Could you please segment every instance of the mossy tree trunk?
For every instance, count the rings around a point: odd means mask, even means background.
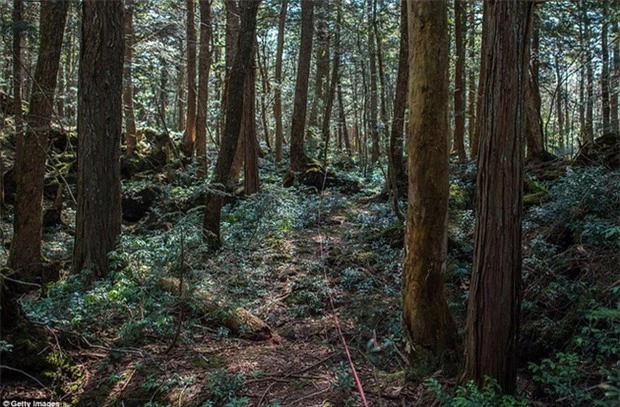
[[[410,104],[408,150],[409,186],[403,294],[403,320],[408,347],[413,361],[417,364],[433,365],[435,357],[439,357],[454,346],[456,332],[454,323],[449,313],[444,292],[443,275],[446,267],[449,151],[448,100],[449,96],[448,81],[448,48],[447,1],[432,1],[418,0],[408,2],[410,56],[415,63],[410,65],[409,80],[409,100]]]
[[[126,155],[130,157],[133,155],[137,142],[137,132],[133,99],[132,66],[133,56],[133,46],[135,37],[133,25],[133,12],[134,4],[133,0],[126,0],[125,5],[125,48],[123,78],[123,102],[125,125]]]
[[[404,137],[404,119],[407,102],[407,90],[409,74],[409,56],[408,33],[407,0],[401,0],[400,41],[399,61],[395,93],[394,110],[391,127],[390,140],[390,148],[389,167],[390,175],[389,179],[396,181],[397,186],[406,184],[406,171],[404,167],[403,141]]]
[[[42,209],[43,191],[48,145],[48,134],[54,106],[54,98],[65,24],[68,8],[68,1],[42,2],[40,16],[40,31],[41,35],[38,58],[34,76],[35,85],[30,100],[29,111],[26,117],[27,130],[18,132],[15,164],[17,189],[14,222],[14,232],[9,263],[13,269],[17,270],[20,277],[27,281],[34,281],[40,272],[42,227]]]
[[[83,0],[82,5],[82,24],[78,100],[78,192],[75,239],[73,258],[73,272],[78,273],[84,269],[90,270],[93,279],[101,278],[108,273],[108,252],[114,249],[121,229],[120,145],[122,126],[122,82],[124,49],[123,26],[123,0],[110,0],[103,2],[96,0]]]
[[[484,28],[490,39],[486,64],[488,68],[481,111],[481,139],[478,160],[477,194],[474,257],[469,297],[465,372],[467,377],[482,386],[486,375],[495,378],[505,393],[514,393],[516,384],[520,300],[521,296],[521,232],[524,138],[526,129],[525,95],[527,86],[528,48],[533,2],[517,0],[488,2]]]

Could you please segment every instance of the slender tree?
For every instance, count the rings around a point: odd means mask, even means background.
[[[282,87],[282,64],[284,44],[285,25],[288,5],[288,0],[282,0],[278,23],[278,32],[276,58],[275,73],[274,105],[275,131],[275,163],[279,166],[282,158],[283,136],[282,109],[281,93]]]
[[[137,134],[136,124],[133,101],[132,65],[133,59],[133,46],[135,39],[135,35],[133,25],[133,18],[134,0],[126,0],[125,5],[125,46],[123,80],[123,101],[125,125],[126,155],[133,156],[137,141]]]
[[[227,187],[229,182],[231,169],[242,127],[242,118],[239,112],[243,111],[244,97],[244,92],[246,77],[252,65],[252,52],[256,35],[256,18],[260,1],[243,1],[241,5],[242,10],[237,49],[237,57],[234,61],[230,75],[226,98],[227,102],[226,109],[225,128],[215,169],[211,182],[211,186],[207,194],[203,224],[206,239],[216,246],[219,244],[221,211],[224,200],[222,193]]]
[[[610,94],[610,88],[609,49],[608,42],[609,20],[609,1],[602,1],[602,8],[601,47],[602,56],[601,85],[602,111],[602,133],[605,134],[610,131],[611,127]]]
[[[448,81],[448,53],[449,45],[447,15],[447,1],[408,1],[409,49],[413,64],[410,64],[409,83],[409,127],[408,150],[409,187],[406,238],[406,252],[403,279],[403,323],[410,353],[414,362],[432,362],[430,356],[441,356],[454,346],[456,329],[448,310],[444,292],[443,275],[446,267],[449,152],[448,100],[449,96]]]
[[[199,66],[199,83],[197,104],[196,133],[196,154],[200,167],[199,171],[202,176],[206,176],[208,167],[207,158],[207,119],[208,109],[209,79],[211,60],[211,49],[210,44],[212,39],[211,16],[211,6],[209,0],[199,0],[200,14],[200,43]]]
[[[480,111],[481,135],[478,166],[475,240],[474,257],[467,318],[466,375],[480,386],[487,376],[494,377],[505,392],[513,393],[515,389],[517,362],[517,342],[519,326],[521,263],[521,230],[524,140],[525,132],[525,97],[527,85],[528,52],[530,21],[534,2],[519,0],[486,2],[484,29],[492,40],[488,42],[489,52],[484,54],[487,68],[482,107]]]
[[[244,103],[242,119],[242,131],[244,159],[244,192],[249,195],[258,192],[260,187],[258,160],[258,147],[256,117],[256,62],[257,48],[256,45],[252,53],[250,65],[246,77],[244,95]]]
[[[620,90],[620,36],[619,23],[616,19],[612,24],[612,30],[614,42],[613,43],[613,59],[611,80],[610,109],[610,123],[611,131],[618,135],[620,134],[619,107],[618,101]]]
[[[14,233],[9,263],[25,280],[32,281],[38,276],[41,257],[42,218],[42,200],[48,144],[48,134],[54,107],[54,96],[68,6],[68,1],[42,2],[40,16],[40,37],[39,52],[34,77],[35,86],[32,92],[26,122],[26,132],[18,133],[15,164],[17,189],[14,222]]]
[[[324,143],[323,159],[326,163],[330,141],[330,128],[331,118],[336,92],[337,85],[339,81],[339,73],[341,56],[340,43],[340,33],[342,21],[342,6],[340,0],[337,4],[337,16],[336,27],[334,37],[333,55],[332,72],[329,89],[327,96],[323,118],[322,125],[322,132]]]
[[[308,87],[312,46],[313,28],[314,0],[301,0],[301,9],[302,13],[301,26],[301,36],[297,76],[295,92],[292,123],[291,126],[290,159],[290,167],[291,171],[296,172],[301,171],[305,166],[307,159],[304,143],[308,92]]]
[[[368,0],[367,4],[368,26],[368,41],[367,39],[369,58],[369,101],[367,113],[368,117],[368,132],[369,130],[372,145],[371,148],[371,164],[375,163],[379,160],[380,154],[380,135],[377,120],[378,100],[377,77],[377,68],[376,37],[373,30],[375,23],[376,15],[374,5],[374,0]]]
[[[196,100],[197,96],[196,79],[196,55],[197,43],[195,23],[195,0],[186,0],[187,12],[187,23],[186,27],[187,31],[187,116],[185,130],[183,138],[182,147],[183,151],[186,156],[190,157],[194,154],[196,139]]]
[[[465,134],[466,95],[465,68],[466,43],[465,39],[466,31],[466,3],[462,0],[454,0],[455,24],[456,63],[455,74],[454,105],[454,119],[455,123],[454,134],[454,144],[459,160],[463,161],[467,158],[464,144]]]
[[[78,98],[78,133],[79,137],[78,158],[78,191],[73,269],[74,274],[86,268],[92,273],[92,278],[100,278],[108,273],[108,252],[114,248],[121,230],[120,144],[122,126],[122,81],[124,48],[123,29],[123,0],[110,0],[103,2],[96,0],[83,0],[82,5],[82,22]]]

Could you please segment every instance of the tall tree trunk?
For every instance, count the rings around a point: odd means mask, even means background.
[[[585,51],[584,55],[586,74],[586,103],[585,122],[586,126],[584,144],[593,143],[594,139],[594,123],[593,119],[594,101],[594,84],[590,45],[591,37],[589,18],[587,13],[588,9],[586,2],[581,2],[580,12],[584,27],[584,40],[582,46]]]
[[[448,113],[449,90],[448,86],[449,46],[447,14],[447,0],[437,1],[415,0],[408,3],[410,57],[415,63],[410,65],[409,98],[409,127],[408,150],[409,185],[404,273],[403,298],[403,320],[408,350],[414,363],[434,364],[433,357],[440,357],[454,346],[456,329],[448,310],[444,292],[443,277],[446,268],[449,152],[448,147],[449,136]]]
[[[125,51],[123,77],[123,101],[125,124],[126,156],[132,156],[134,152],[137,143],[136,134],[136,124],[134,111],[133,98],[132,67],[134,38],[133,17],[133,0],[126,0],[125,5]]]
[[[486,19],[489,14],[489,2],[485,1],[483,4],[483,26],[481,44],[480,69],[476,99],[476,114],[474,131],[470,140],[470,155],[472,159],[477,158],[481,134],[482,108],[483,98],[485,90],[484,87],[487,80],[486,76],[487,74],[487,61],[489,58],[490,41],[489,36],[490,35],[485,28],[487,25]]]
[[[122,127],[122,81],[124,48],[123,29],[123,0],[110,0],[103,2],[96,0],[82,0],[82,29],[80,53],[78,116],[78,132],[80,140],[78,150],[78,195],[74,252],[73,257],[73,272],[77,273],[85,269],[90,270],[92,279],[104,277],[108,271],[108,252],[114,249],[121,229],[120,143]]]
[[[179,63],[178,67],[177,88],[177,131],[185,131],[186,125],[186,117],[185,113],[186,101],[185,99],[186,95],[186,87],[184,86],[186,79],[186,67],[183,63]],[[185,53],[183,50],[183,41],[179,39],[181,52],[180,59],[181,61]]]
[[[258,52],[259,48],[257,44],[257,67],[261,75],[261,95],[260,99],[261,111],[261,120],[263,129],[264,139],[268,150],[271,151],[271,141],[268,123],[267,104],[267,99],[271,93],[271,89],[266,66],[268,62],[266,43],[263,43],[262,52]]]
[[[247,75],[252,65],[252,52],[256,35],[256,18],[260,1],[245,1],[241,3],[242,12],[237,49],[238,58],[235,59],[230,75],[227,90],[227,98],[225,128],[215,169],[211,182],[211,187],[207,194],[203,224],[206,239],[214,245],[219,245],[221,210],[223,203],[223,197],[221,193],[213,190],[223,191],[228,186],[232,164],[241,132],[242,118],[239,112],[243,111],[244,99],[244,86]]]
[[[602,4],[603,9],[602,16],[601,43],[602,58],[601,79],[602,112],[602,134],[605,135],[610,131],[610,100],[609,77],[609,58],[608,35],[609,18],[608,1],[603,1]]]
[[[465,115],[466,111],[465,90],[466,85],[465,80],[465,62],[466,46],[465,42],[466,26],[466,3],[462,0],[454,0],[455,16],[455,33],[456,55],[455,81],[454,100],[454,119],[455,123],[454,134],[454,145],[460,162],[467,159],[465,149],[464,139],[465,137]]]
[[[388,109],[386,97],[386,85],[382,46],[382,38],[380,34],[379,26],[376,14],[377,0],[373,0],[373,14],[375,17],[373,20],[373,32],[375,36],[377,60],[378,75],[380,88],[379,96],[380,104],[379,115],[380,123],[378,129],[381,129],[380,140],[385,140],[388,136]]]
[[[27,131],[18,135],[15,164],[16,174],[16,200],[14,222],[14,232],[9,263],[13,269],[18,270],[21,278],[27,281],[34,281],[39,273],[39,264],[41,260],[42,216],[42,202],[50,123],[54,109],[54,98],[65,24],[68,7],[68,1],[42,2],[40,16],[40,37],[39,52],[34,78],[36,85],[33,90],[26,119]]]
[[[258,145],[256,123],[256,62],[257,48],[256,46],[252,53],[250,65],[246,76],[244,94],[244,102],[242,120],[242,129],[244,160],[244,190],[247,195],[253,194],[259,191],[260,187],[258,160]]]
[[[208,169],[207,156],[207,124],[210,68],[211,62],[211,54],[210,43],[212,38],[211,17],[211,6],[209,0],[199,0],[200,14],[200,43],[199,66],[199,77],[198,100],[196,123],[196,154],[199,165],[199,176],[206,177]]]
[[[611,131],[620,137],[620,132],[619,109],[618,100],[620,89],[620,33],[618,20],[612,22],[612,29],[614,41],[613,44],[613,58],[611,82],[611,87],[612,91],[610,97],[610,114],[611,116],[610,121]]]
[[[540,114],[541,100],[537,80],[534,76],[534,70],[530,73],[526,92],[526,141],[528,157],[533,157],[541,154],[544,150],[544,141]]]
[[[276,124],[275,147],[275,157],[276,165],[279,166],[282,159],[283,135],[282,110],[281,94],[282,82],[282,65],[284,42],[285,25],[287,12],[288,0],[282,0],[278,23],[278,33],[276,59],[275,74],[274,105],[274,116]]]
[[[329,90],[328,81],[330,62],[330,38],[328,20],[328,10],[329,2],[325,1],[320,1],[315,4],[314,20],[317,26],[316,33],[315,51],[316,67],[316,73],[314,85],[314,98],[313,96],[308,119],[308,127],[320,127],[319,118],[319,112],[325,107],[327,96]]]
[[[339,113],[339,132],[341,133],[346,153],[351,154],[352,149],[347,126],[345,108],[344,108],[342,91],[341,82],[341,78],[339,78],[337,90],[338,95]]]
[[[342,16],[341,3],[337,2],[337,16],[336,27],[334,38],[332,74],[330,82],[329,92],[327,97],[322,125],[322,132],[324,143],[323,161],[327,164],[327,159],[330,140],[330,124],[334,101],[338,82],[340,62],[340,28],[342,21]]]
[[[240,20],[240,14],[239,7],[236,0],[224,0],[226,15],[225,40],[225,66],[226,72],[223,89],[222,100],[221,104],[223,111],[226,111],[227,98],[230,74],[233,66],[237,49]],[[221,127],[223,132],[225,125],[225,115],[222,115]]]
[[[301,171],[305,166],[307,159],[305,152],[305,127],[307,106],[308,90],[313,34],[313,28],[314,0],[301,0],[302,15],[301,24],[301,35],[298,65],[291,130],[290,157],[290,167],[291,171],[296,172]]]
[[[406,174],[404,166],[403,146],[404,132],[404,118],[407,101],[407,92],[409,76],[409,48],[408,35],[407,0],[401,0],[400,41],[399,61],[396,85],[394,107],[390,138],[390,165],[388,170],[393,172],[389,178],[395,180],[398,186],[406,184]]]
[[[565,151],[564,117],[563,106],[563,81],[561,71],[559,58],[556,55],[556,73],[557,83],[555,99],[556,107],[556,121],[558,129],[558,147],[560,155],[564,155]]]
[[[374,0],[368,0],[367,5],[367,11],[369,24],[368,31],[369,73],[369,104],[367,113],[368,115],[368,126],[372,143],[371,152],[371,164],[375,164],[379,160],[380,154],[380,135],[377,124],[377,110],[378,104],[376,51],[375,36],[372,28],[376,17],[374,11]]]
[[[197,96],[196,77],[196,65],[197,41],[195,23],[195,0],[186,0],[187,10],[187,100],[187,117],[185,130],[182,143],[182,148],[185,155],[190,157],[194,154],[196,139],[196,100]]]
[[[468,58],[470,62],[470,66],[468,74],[468,131],[470,152],[472,151],[471,146],[474,139],[476,116],[475,104],[476,96],[476,91],[475,70],[473,67],[476,56],[475,35],[475,25],[476,3],[472,1],[469,6],[470,9],[468,15]]]
[[[165,62],[162,58],[160,61],[161,66],[160,77],[160,82],[158,102],[159,115],[161,123],[162,128],[167,129],[167,113],[166,115],[168,100],[167,94],[168,74],[167,67]]]
[[[494,378],[505,392],[511,394],[515,392],[517,367],[517,345],[521,291],[521,232],[523,165],[523,142],[525,130],[525,95],[527,84],[528,51],[530,24],[533,2],[518,0],[487,2],[484,29],[492,40],[485,55],[487,68],[481,116],[481,139],[478,164],[476,216],[474,259],[469,296],[465,371],[468,378],[472,379],[481,387],[487,375]]]

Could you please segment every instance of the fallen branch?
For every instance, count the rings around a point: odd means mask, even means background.
[[[189,293],[186,284],[180,285],[179,279],[170,277],[159,278],[159,285],[161,289],[175,295],[179,295],[180,289],[188,295],[190,299],[200,305],[201,312],[216,319],[218,323],[229,329],[232,333],[244,339],[257,340],[270,340],[275,343],[280,343],[280,336],[266,323],[243,308],[238,308],[229,313],[225,312],[221,312],[224,306],[207,293],[199,290]]]

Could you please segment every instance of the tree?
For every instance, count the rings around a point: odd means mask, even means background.
[[[454,118],[455,122],[454,135],[454,144],[459,160],[463,162],[466,158],[464,139],[465,135],[465,113],[466,107],[465,94],[465,63],[466,45],[465,41],[466,27],[466,3],[462,0],[454,0],[455,18],[455,32],[456,54],[455,82],[454,99]]]
[[[123,100],[125,124],[126,156],[132,156],[137,142],[137,133],[134,109],[133,100],[132,65],[133,61],[133,46],[135,39],[135,35],[133,25],[133,14],[134,4],[133,0],[126,0],[125,7],[125,51],[124,60],[123,83]]]
[[[447,18],[447,1],[432,1],[419,0],[408,2],[409,38],[417,40],[408,42],[411,60],[416,62],[410,64],[409,99],[410,104],[408,150],[409,187],[406,238],[406,252],[403,277],[403,319],[406,337],[413,361],[430,362],[429,355],[441,356],[454,345],[455,325],[449,313],[444,293],[443,276],[446,264],[447,246],[448,175],[449,165],[448,87],[449,45]]]
[[[256,18],[260,1],[244,1],[241,6],[242,11],[236,56],[230,74],[226,98],[227,102],[226,106],[225,127],[214,173],[211,182],[211,186],[207,194],[203,223],[203,228],[206,239],[211,241],[213,245],[219,245],[221,211],[224,201],[223,193],[229,185],[230,174],[242,127],[242,118],[239,112],[243,111],[244,97],[244,92],[246,77],[252,65],[252,54],[256,32]]]
[[[281,100],[282,86],[282,64],[284,44],[284,37],[288,0],[282,0],[278,23],[278,33],[276,57],[275,74],[274,107],[274,116],[276,124],[275,133],[275,162],[279,167],[282,157],[283,135],[282,112],[282,104]]]
[[[486,2],[484,29],[490,39],[488,53],[483,54],[487,68],[482,106],[480,112],[481,136],[478,160],[477,193],[474,257],[467,318],[466,376],[482,386],[486,375],[496,379],[503,390],[508,393],[515,392],[517,361],[517,342],[519,322],[521,263],[521,230],[524,138],[525,132],[525,108],[524,103],[527,85],[528,49],[530,24],[533,2],[517,0]]]
[[[121,230],[120,144],[122,125],[122,81],[124,48],[123,33],[123,0],[111,0],[104,2],[96,0],[83,0],[82,5],[82,28],[78,93],[78,191],[75,238],[73,257],[73,272],[78,273],[84,269],[90,270],[93,278],[100,278],[106,275],[108,270],[108,252],[114,248]]]
[[[187,101],[187,117],[182,146],[183,151],[186,156],[190,157],[194,154],[196,139],[196,48],[197,42],[195,24],[195,0],[186,0],[187,12]]]
[[[337,85],[339,80],[339,72],[341,55],[340,44],[340,33],[342,21],[342,6],[339,1],[337,4],[337,13],[336,30],[334,38],[332,73],[326,100],[322,125],[322,134],[324,142],[323,161],[327,163],[327,157],[329,149],[330,137],[330,122],[335,98]]]
[[[209,0],[199,0],[200,14],[200,38],[199,71],[198,103],[197,107],[196,130],[196,155],[200,166],[200,170],[201,175],[206,176],[208,167],[207,160],[207,120],[208,108],[209,78],[211,59],[211,52],[210,43],[212,39],[211,18],[211,6]]]
[[[404,166],[403,152],[404,118],[407,101],[407,92],[409,73],[409,64],[408,60],[409,56],[408,33],[407,4],[407,0],[401,0],[400,39],[400,46],[398,68],[396,83],[393,118],[392,120],[390,137],[389,178],[394,185],[391,187],[400,191],[400,185],[406,184],[406,174]]]
[[[379,160],[380,152],[380,134],[378,130],[377,119],[378,100],[377,81],[377,58],[375,41],[376,37],[373,30],[375,23],[376,15],[374,5],[374,0],[368,0],[367,6],[368,22],[369,20],[368,35],[369,65],[369,92],[368,123],[370,136],[372,144],[371,149],[371,164],[375,163]]]
[[[296,172],[301,171],[305,166],[307,159],[304,146],[306,113],[307,109],[308,87],[312,46],[313,28],[314,0],[301,0],[301,35],[297,74],[291,130],[290,155],[290,167],[291,171]]]
[[[609,57],[608,37],[609,23],[609,1],[602,1],[602,18],[601,41],[602,60],[601,83],[602,111],[602,133],[605,134],[611,130],[610,92],[609,85],[610,80]]]
[[[258,145],[256,123],[256,58],[257,50],[256,46],[252,52],[251,61],[246,77],[244,93],[244,102],[242,118],[243,155],[244,163],[244,192],[248,195],[258,192],[260,188],[260,184],[258,162]]]
[[[26,122],[26,132],[18,132],[15,167],[17,189],[14,222],[14,232],[9,263],[13,269],[17,270],[21,278],[28,281],[34,281],[39,273],[41,256],[42,218],[42,202],[50,123],[54,109],[54,96],[68,6],[68,1],[42,2],[40,16],[40,37],[39,52],[34,77],[35,86],[32,92]]]

